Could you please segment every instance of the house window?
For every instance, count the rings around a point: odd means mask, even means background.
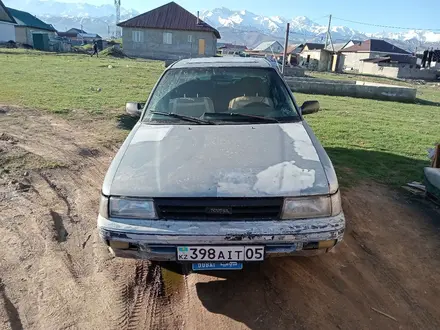
[[[192,35],[188,35],[188,43],[192,43],[193,41],[193,36]]]
[[[137,42],[138,43],[143,42],[143,31],[134,30],[136,31],[132,31],[132,40],[133,42]]]
[[[166,44],[172,44],[172,33],[166,32],[164,32],[163,35],[163,43]]]

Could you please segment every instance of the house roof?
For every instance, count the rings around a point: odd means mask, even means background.
[[[343,43],[337,43],[333,44],[333,49],[332,46],[330,43],[325,49],[329,51],[333,51],[337,52],[343,49],[347,44],[347,42]]]
[[[86,34],[87,32],[81,29],[73,28],[70,29],[65,32],[68,33],[73,33],[71,34],[75,33],[77,34],[82,33]]]
[[[229,43],[222,43],[218,42],[217,44],[217,48],[228,48],[239,49],[243,49],[243,50],[247,49],[247,46],[245,45],[240,45]]]
[[[324,49],[325,45],[324,44],[316,43],[307,43],[303,46],[305,47],[307,46],[309,50],[317,50]]]
[[[29,13],[10,8],[7,8],[16,21],[18,26],[32,27],[35,28],[43,30],[52,31],[56,31],[54,27],[52,25],[44,23],[44,22]]]
[[[57,32],[57,35],[60,37],[72,38],[77,37],[77,33],[61,32]]]
[[[284,47],[277,41],[266,41],[261,43],[256,47],[252,50],[257,51],[264,51],[270,48],[274,46],[272,45],[279,44],[279,46]]]
[[[376,52],[393,53],[406,54],[410,54],[410,53],[386,41],[377,39],[370,39],[359,43],[347,48],[343,49],[343,52]]]
[[[402,54],[402,55],[401,55],[392,54],[384,56],[375,58],[370,58],[361,60],[361,61],[365,62],[378,63],[391,62],[396,62],[404,64],[412,64],[416,62],[415,57],[407,55]]]
[[[290,54],[294,52],[297,48],[302,47],[305,45],[303,44],[291,44],[293,45],[289,45],[287,49],[287,54]]]
[[[169,3],[164,5],[118,24],[119,27],[140,28],[167,29],[174,30],[201,31],[214,33],[217,38],[220,38],[220,32],[200,19],[199,20],[199,24],[197,24],[197,17],[173,1]]]
[[[99,35],[94,33],[80,33],[76,36],[86,38],[92,38],[101,39],[103,38]]]
[[[8,8],[5,7],[2,1],[3,0],[0,0],[0,21],[8,22],[10,23],[14,23],[15,25],[16,21],[15,20],[9,11]]]

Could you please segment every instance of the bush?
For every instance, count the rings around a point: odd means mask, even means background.
[[[104,49],[101,53],[100,51],[100,55],[104,56],[108,56],[120,58],[124,58],[127,57],[125,53],[120,49],[114,46]]]

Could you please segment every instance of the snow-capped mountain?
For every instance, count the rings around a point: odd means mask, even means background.
[[[65,31],[71,28],[78,28],[82,27],[86,32],[92,33],[96,33],[104,37],[114,36],[116,32],[116,11],[112,0],[107,1],[110,4],[100,5],[92,5],[84,2],[70,3],[54,0],[3,0],[4,4],[9,7],[29,12],[46,22],[53,25],[59,31]],[[139,14],[136,10],[121,8],[121,20],[123,21]]]
[[[112,0],[108,0],[108,4],[102,5],[93,5],[80,1],[76,3],[70,3],[54,0],[3,0],[4,4],[9,7],[30,12],[34,15],[39,16],[43,16],[74,17],[105,17],[115,15],[115,8]],[[135,10],[121,8],[121,15],[134,16],[140,14]]]
[[[324,40],[327,29],[327,26],[318,24],[304,16],[300,16],[292,18],[287,18],[280,16],[267,16],[257,15],[246,10],[238,10],[234,11],[223,7],[210,10],[202,11],[200,15],[203,20],[215,27],[220,29],[226,33],[229,42],[231,38],[229,31],[223,28],[234,29],[236,33],[231,37],[236,41],[243,38],[239,35],[241,32],[252,33],[260,33],[264,35],[271,35],[277,38],[283,38],[285,31],[286,23],[290,22],[290,39],[293,41],[305,41],[303,40],[318,42]],[[356,39],[364,40],[368,38],[376,38],[392,40],[399,46],[412,50],[416,47],[440,44],[440,33],[428,31],[420,31],[392,32],[370,33],[361,32],[345,26],[339,26],[333,25],[331,28],[332,34],[332,38],[334,42]]]

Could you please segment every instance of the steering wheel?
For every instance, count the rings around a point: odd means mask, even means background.
[[[247,108],[253,106],[258,106],[256,105],[260,106],[263,105],[265,107],[270,108],[271,106],[266,103],[262,102],[252,102],[250,103],[249,103],[243,106],[243,108]]]

